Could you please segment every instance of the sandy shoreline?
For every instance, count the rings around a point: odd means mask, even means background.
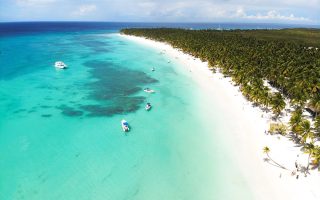
[[[191,77],[205,90],[211,92],[216,103],[228,114],[223,117],[223,121],[232,121],[232,123],[228,123],[228,131],[231,136],[228,140],[231,148],[234,148],[234,158],[242,172],[256,199],[306,199],[310,200],[315,199],[320,199],[320,193],[319,189],[320,183],[320,177],[318,171],[311,171],[311,175],[304,177],[301,173],[298,179],[294,176],[290,176],[295,167],[295,161],[303,165],[307,165],[307,155],[302,153],[298,147],[294,147],[294,144],[286,138],[281,136],[272,136],[264,134],[265,130],[268,130],[270,119],[270,114],[265,113],[260,109],[251,105],[241,94],[238,87],[234,86],[229,78],[224,78],[222,74],[218,73],[213,74],[208,68],[207,63],[183,53],[167,44],[154,41],[139,37],[122,35],[120,36],[136,42],[159,49],[171,58],[176,59],[192,73]],[[273,159],[288,168],[290,170],[284,170],[273,166],[264,161],[265,156],[262,151],[264,146],[268,146],[271,150],[270,155]]]

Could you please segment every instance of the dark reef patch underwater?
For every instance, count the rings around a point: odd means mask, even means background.
[[[66,105],[63,104],[57,107],[64,116],[76,117],[84,115],[89,117],[110,116],[132,112],[134,112],[140,108],[142,103],[145,101],[146,97],[141,94],[144,86],[158,82],[156,79],[149,77],[146,73],[129,69],[126,69],[109,61],[100,61],[92,60],[84,63],[84,66],[88,67],[94,81],[85,86],[90,91],[86,99],[97,103],[87,104],[74,104],[74,106]]]

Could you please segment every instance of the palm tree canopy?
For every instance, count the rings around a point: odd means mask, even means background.
[[[263,153],[269,154],[268,153],[270,152],[270,148],[267,146],[266,145],[263,149]]]

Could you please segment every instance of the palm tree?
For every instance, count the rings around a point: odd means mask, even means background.
[[[284,169],[288,170],[288,169],[278,163],[271,158],[269,154],[271,150],[270,149],[268,146],[265,146],[263,149],[263,153],[265,153],[270,161],[272,161],[273,165],[281,168]]]
[[[308,158],[307,171],[309,170],[310,160],[312,154],[314,153],[315,147],[313,142],[306,144],[303,149],[307,154],[308,152]]]
[[[312,97],[314,98],[311,98],[309,105],[314,111],[316,116],[317,116],[320,111],[320,94],[316,94]]]
[[[315,131],[318,137],[320,136],[320,115],[319,115],[315,118],[314,127]]]
[[[314,167],[319,167],[320,163],[320,146],[315,146],[312,154],[312,160],[313,158],[312,163],[312,165],[316,166]],[[320,168],[319,169],[320,171]]]
[[[270,148],[267,146],[266,145],[263,149],[263,153],[264,153],[269,157]]]
[[[282,95],[278,92],[274,94],[272,98],[272,109],[274,113],[276,116],[277,119],[281,113],[281,111],[285,108],[286,104],[284,100],[283,99]]]
[[[300,123],[301,123],[302,119],[302,110],[303,109],[300,108],[296,109],[291,115],[291,119],[290,117],[289,123],[291,127],[291,131],[295,133],[297,137],[297,132],[298,132],[297,128]]]
[[[303,120],[303,121],[299,123],[298,132],[301,136],[300,140],[303,144],[304,143],[306,142],[308,138],[312,140],[314,139],[314,134],[311,129],[311,125],[309,121],[307,120]]]

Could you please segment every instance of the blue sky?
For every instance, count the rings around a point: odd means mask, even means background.
[[[320,25],[320,0],[175,0],[77,0],[0,0],[0,21],[111,21],[134,22],[241,22],[276,23],[311,24]]]

